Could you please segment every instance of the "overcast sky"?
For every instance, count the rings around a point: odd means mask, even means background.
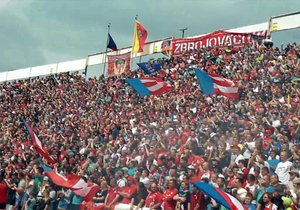
[[[177,37],[182,35],[178,28],[189,27],[186,36],[198,35],[220,29],[227,29],[264,22],[272,16],[294,12],[300,9],[300,0],[172,0],[58,0],[0,0],[0,71],[4,71],[82,58],[88,55],[105,50],[107,35],[107,25],[111,22],[111,34],[119,48],[126,47],[132,45],[133,25],[134,18],[137,13],[140,21],[149,31],[148,41],[159,39],[172,36]],[[276,33],[273,38],[276,43],[300,42],[300,29]]]

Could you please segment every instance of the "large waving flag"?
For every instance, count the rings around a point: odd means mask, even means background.
[[[238,87],[236,87],[233,81],[229,80],[218,75],[213,73],[208,74],[202,70],[198,69],[195,69],[195,72],[202,91],[203,93],[208,95],[212,94],[216,94],[223,95],[229,98],[239,98]]]
[[[126,82],[133,87],[133,89],[137,92],[142,96],[157,95],[163,94],[171,91],[172,88],[170,84],[166,82],[159,78],[133,78],[129,79],[126,79]]]
[[[46,175],[51,179],[53,183],[59,186],[66,188],[71,189],[73,193],[84,198],[85,201],[91,201],[96,193],[100,190],[99,186],[91,182],[86,182],[81,178],[77,175],[73,174],[71,174],[66,177],[63,176],[59,174],[56,170],[51,170],[53,169],[43,166],[45,167],[42,166],[44,170]]]
[[[134,36],[132,52],[135,53],[139,52],[143,52],[143,48],[145,44],[148,34],[147,29],[139,22],[135,20],[134,31]]]
[[[117,51],[117,46],[114,41],[110,34],[108,32],[108,41],[107,48],[108,48],[114,51]]]
[[[248,208],[241,203],[241,202],[231,195],[225,192],[218,188],[215,188],[209,184],[202,182],[194,182],[193,184],[201,191],[203,192],[215,200],[215,201],[223,206],[228,209],[233,210],[248,210]]]
[[[33,145],[36,151],[43,157],[51,164],[55,164],[56,162],[50,155],[43,147],[41,142],[38,138],[36,134],[35,134],[33,130],[29,125],[23,118],[22,120],[33,142]]]

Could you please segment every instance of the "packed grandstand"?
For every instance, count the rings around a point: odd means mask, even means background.
[[[300,194],[300,132],[300,46],[295,43],[278,48],[261,43],[258,45],[244,45],[237,49],[228,46],[224,48],[210,47],[188,50],[180,55],[147,61],[147,66],[159,65],[159,70],[151,72],[151,76],[159,79],[168,85],[168,91],[158,95],[142,96],[127,82],[128,78],[140,79],[149,77],[142,68],[116,76],[87,78],[79,72],[57,74],[17,81],[0,83],[0,162],[1,166],[0,183],[0,209],[113,209],[146,209],[183,210],[226,209],[222,200],[230,195],[237,199],[244,209],[298,209]],[[204,94],[198,80],[196,71],[201,70],[209,74],[214,74],[232,81],[238,89],[238,98],[227,97],[221,94]],[[205,183],[217,192],[222,191],[217,197],[200,188]],[[87,183],[86,189],[92,189],[93,193],[80,191],[76,186],[77,182]],[[91,200],[79,195],[91,196]],[[64,182],[63,187],[56,184]]]

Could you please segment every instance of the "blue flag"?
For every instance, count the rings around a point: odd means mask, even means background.
[[[108,41],[107,48],[108,48],[114,51],[117,51],[117,47],[113,39],[109,33],[108,36]]]
[[[212,78],[205,72],[202,70],[198,69],[194,69],[200,86],[203,93],[207,95],[213,94],[214,92],[214,87]]]
[[[141,63],[137,63],[137,64],[139,67],[140,68],[147,74],[149,74],[149,75],[157,71],[161,70],[161,66],[162,67],[160,63],[152,63],[151,66],[147,63],[145,62]]]
[[[161,70],[161,64],[159,63],[154,63],[153,62],[152,67],[155,71],[157,71]]]

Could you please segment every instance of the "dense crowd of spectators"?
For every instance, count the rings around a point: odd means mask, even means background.
[[[159,96],[141,97],[124,81],[124,77],[137,77],[144,76],[141,70],[134,71],[120,77],[101,78],[86,78],[78,73],[67,73],[20,81],[0,83],[0,209],[79,209],[81,204],[85,208],[112,209],[117,205],[119,209],[162,209],[166,210],[185,209],[225,209],[193,186],[192,182],[199,181],[206,182],[227,192],[232,194],[251,209],[285,209],[299,207],[300,189],[299,171],[300,167],[300,88],[300,46],[291,43],[283,49],[262,47],[257,48],[246,46],[240,50],[211,48],[202,49],[185,53],[181,56],[161,59],[148,62],[160,62],[164,68],[153,75],[162,78],[174,87],[172,92]],[[41,164],[45,162],[33,148],[31,140],[20,120],[23,116],[30,123],[46,149],[59,164],[54,166],[63,176],[73,172],[101,186],[101,190],[96,194],[92,203],[85,203],[81,197],[74,195],[72,191],[55,186],[44,174]],[[202,94],[195,76],[194,67],[217,73],[234,81],[239,86],[240,99],[236,100],[217,95],[206,96]]]

